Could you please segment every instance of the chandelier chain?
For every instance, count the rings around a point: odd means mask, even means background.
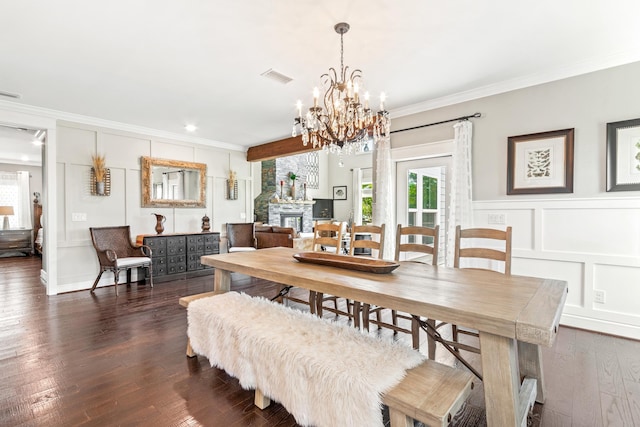
[[[341,59],[340,68],[343,79],[345,77],[344,68],[344,60],[343,62],[344,54],[344,48],[343,39],[344,33],[342,32],[340,33],[341,47],[341,52],[340,57]]]

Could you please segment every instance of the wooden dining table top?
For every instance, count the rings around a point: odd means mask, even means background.
[[[200,258],[203,264],[227,271],[240,273],[275,282],[342,297],[467,327],[537,345],[552,346],[556,336],[561,315],[568,289],[567,282],[560,280],[503,274],[482,270],[458,269],[406,261],[390,273],[380,274],[299,262],[292,256],[300,251],[289,248],[278,247],[249,252],[207,255]]]

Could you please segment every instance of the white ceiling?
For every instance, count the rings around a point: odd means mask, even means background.
[[[270,1],[136,0],[100,2],[63,0],[51,1],[22,0],[0,2],[0,90],[20,94],[18,103],[183,135],[186,122],[198,125],[194,137],[244,148],[289,136],[297,98],[309,104],[313,87],[319,84],[319,77],[331,67],[339,67],[340,39],[332,27],[342,20],[352,25],[344,40],[345,64],[362,70],[368,90],[374,95],[384,90],[388,97],[388,109],[396,116],[472,98],[640,60],[640,0],[541,0],[534,2],[506,0],[377,0],[278,0]],[[271,68],[295,79],[284,86],[260,75]]]

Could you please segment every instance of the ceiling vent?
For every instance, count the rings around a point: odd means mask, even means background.
[[[13,93],[2,91],[0,89],[0,96],[2,96],[17,99],[21,98],[21,96],[22,95]]]
[[[286,84],[293,80],[293,79],[287,76],[272,69],[269,69],[261,74],[261,76],[263,76],[278,82],[282,84]]]

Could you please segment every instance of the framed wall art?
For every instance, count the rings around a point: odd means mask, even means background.
[[[634,119],[616,122],[607,123],[607,191],[640,191],[640,119]]]
[[[334,186],[333,189],[333,199],[336,200],[347,200],[347,186]]]
[[[573,193],[574,133],[574,128],[517,136],[508,137],[507,190],[507,195],[528,194]]]

